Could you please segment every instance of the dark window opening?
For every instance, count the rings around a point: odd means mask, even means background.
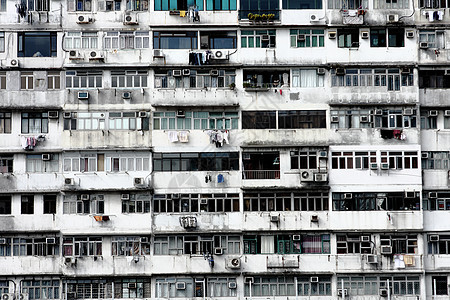
[[[200,32],[200,49],[236,49],[237,42],[237,38],[236,31],[213,31],[209,32]]]
[[[0,215],[9,214],[11,214],[11,196],[0,196]]]
[[[56,214],[56,195],[44,195],[43,198],[44,205],[43,212],[45,214]]]
[[[338,30],[338,47],[343,48],[355,48],[359,47],[359,30],[360,29],[357,28],[353,29],[344,29]]]
[[[197,49],[197,32],[192,31],[186,32],[162,32],[155,31],[153,34],[153,41],[154,49]]]
[[[445,70],[419,70],[419,88],[450,88],[450,76],[445,74]]]
[[[18,57],[57,57],[57,36],[56,32],[18,32]]]
[[[21,198],[21,214],[34,214],[34,196],[32,195],[23,195]]]

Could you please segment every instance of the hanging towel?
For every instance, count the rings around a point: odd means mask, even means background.
[[[227,130],[222,133],[223,137],[223,140],[224,144],[229,144],[229,138],[228,140],[229,134],[229,133]]]
[[[224,183],[224,176],[221,174],[220,173],[217,177],[217,182],[220,183]]]
[[[186,131],[182,131],[180,132],[179,133],[179,141],[182,143],[187,143],[189,141],[188,136],[188,132]]]
[[[178,140],[178,133],[175,131],[169,131],[168,134],[169,141],[173,143],[173,142],[177,142]]]
[[[404,262],[406,266],[415,266],[415,260],[413,255],[404,255]]]
[[[180,13],[180,17],[186,17],[186,11],[185,10],[181,10]]]
[[[398,269],[403,268],[405,268],[405,264],[403,255],[394,255],[394,268]]]
[[[444,12],[443,11],[439,11],[437,12],[438,16],[438,20],[442,21],[443,20]]]

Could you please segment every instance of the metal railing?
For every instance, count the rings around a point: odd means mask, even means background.
[[[243,179],[249,179],[247,180],[258,179],[280,179],[280,171],[278,170],[246,170],[248,171],[243,171]]]

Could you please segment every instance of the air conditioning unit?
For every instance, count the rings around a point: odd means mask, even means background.
[[[318,68],[317,71],[317,75],[325,75],[326,71],[326,69],[324,68]]]
[[[270,39],[269,35],[262,35],[261,37],[261,41],[269,41]]]
[[[310,277],[310,282],[313,283],[318,283],[319,281],[319,277],[315,276],[311,276],[313,277]]]
[[[428,198],[437,198],[437,192],[429,192],[428,194]]]
[[[234,282],[228,282],[228,288],[231,289],[236,289],[237,287],[237,283],[233,281]]]
[[[297,37],[297,41],[305,41],[306,40],[306,36],[303,34],[298,34]]]
[[[241,266],[241,261],[239,257],[234,257],[236,258],[231,258],[227,260],[227,267],[231,269],[239,269]]]
[[[75,181],[74,178],[65,178],[64,181],[65,185],[71,186],[75,185]]]
[[[360,115],[360,122],[363,123],[368,123],[370,120],[369,116],[362,115],[361,117]]]
[[[213,70],[210,70],[209,74],[212,76],[218,76],[219,74],[219,70],[215,69],[211,69]]]
[[[336,34],[337,36],[336,31],[328,31],[328,38],[331,39],[336,39]]]
[[[270,217],[270,221],[276,223],[277,223],[281,220],[280,219],[279,215],[271,215]]]
[[[391,14],[387,15],[387,22],[390,23],[395,23],[399,21],[399,15],[395,14]]]
[[[377,264],[378,262],[378,256],[376,255],[367,255],[367,263],[372,264]]]
[[[153,52],[153,58],[163,58],[165,57],[162,50],[160,49],[154,49]]]
[[[186,283],[184,282],[176,282],[176,289],[179,290],[185,290],[186,288]]]
[[[180,199],[180,194],[176,193],[177,194],[172,194],[172,199]]]
[[[415,198],[416,196],[416,192],[414,191],[405,191],[404,196],[406,198]]]
[[[126,92],[122,92],[122,99],[127,99],[127,100],[131,99],[132,95],[132,93],[128,91],[124,91]]]
[[[46,238],[46,244],[56,244],[56,238]]]
[[[254,282],[254,278],[252,277],[244,277],[244,282],[247,283]]]
[[[145,179],[141,177],[138,177],[134,178],[134,185],[137,186],[141,186],[145,185]]]
[[[375,109],[374,111],[374,115],[379,115],[377,116],[383,115],[383,110],[381,109]]]
[[[387,163],[381,163],[381,167],[379,167],[383,170],[388,170],[389,168],[389,164]]]
[[[436,110],[431,110],[428,112],[428,116],[433,117],[439,116],[438,115],[438,111]]]
[[[407,115],[409,116],[414,114],[414,109],[410,108],[407,108],[403,109],[403,115]]]
[[[419,48],[424,49],[428,49],[429,47],[429,46],[427,42],[420,42],[419,44]]]
[[[352,193],[344,193],[344,199],[352,199]]]
[[[331,122],[334,123],[339,123],[339,116],[331,116]]]
[[[103,61],[104,59],[104,53],[99,51],[91,51],[89,54],[89,60],[92,61]]]
[[[149,238],[147,237],[141,237],[140,240],[141,243],[148,243],[149,242]]]
[[[219,50],[217,50],[213,52],[212,58],[216,60],[225,60],[229,59],[229,57],[227,53],[226,55],[223,51]],[[270,39],[268,35],[262,35],[261,38],[262,41],[269,41]],[[267,37],[267,39],[263,39]]]
[[[89,92],[85,91],[78,91],[78,99],[81,100],[88,100],[89,98]]]
[[[88,194],[81,194],[81,200],[85,200],[85,201],[90,199],[90,195]]]
[[[72,60],[79,60],[84,58],[78,50],[70,50],[69,53],[69,59]]]
[[[223,255],[224,251],[223,252],[223,248],[217,247],[215,248],[214,249],[214,255]]]
[[[20,293],[19,296],[19,300],[28,300],[29,298],[29,294],[27,293]]]
[[[130,194],[121,194],[121,200],[130,200]]]
[[[182,75],[182,70],[173,70],[172,73],[173,76],[176,77],[181,77]]]
[[[301,240],[301,236],[299,235],[293,235],[292,238],[293,241],[300,241]]]
[[[450,116],[450,110],[445,110],[444,112],[444,116]]]
[[[422,152],[421,154],[421,158],[424,159],[428,159],[429,157],[429,153],[427,152]]]
[[[65,257],[64,260],[65,264],[75,265],[77,261],[78,260],[74,257]]]
[[[312,170],[301,170],[300,173],[301,178],[301,182],[310,182],[314,181],[314,174]]]
[[[314,181],[317,182],[326,182],[327,180],[327,174],[323,173],[317,173],[319,174],[314,174]]]
[[[207,205],[208,203],[208,199],[203,198],[201,199],[200,200],[200,204],[203,205]]]
[[[313,222],[319,222],[319,218],[318,215],[311,215],[310,221]]]
[[[70,112],[64,112],[63,114],[63,118],[66,119],[70,119],[72,117],[72,113]]]
[[[428,235],[428,240],[431,242],[438,242],[440,239],[439,235],[434,234],[432,235]]]
[[[3,300],[15,300],[15,294],[13,293],[3,293],[1,298]]]
[[[126,25],[136,25],[140,24],[138,22],[137,14],[125,14],[124,17],[123,24]]]
[[[94,19],[88,15],[78,15],[77,19],[77,23],[80,24],[89,24],[94,22]]]
[[[6,244],[6,238],[0,238],[0,244]]]
[[[407,30],[406,33],[406,37],[409,38],[414,38],[415,34],[416,33],[412,30]]]
[[[404,74],[411,74],[412,72],[411,68],[407,67],[402,67],[401,69],[401,73]]]
[[[176,117],[180,118],[184,118],[185,116],[185,111],[183,110],[177,110],[176,115]]]
[[[147,112],[145,111],[140,111],[137,113],[137,117],[142,118],[146,118],[147,116]]]
[[[376,163],[370,163],[370,169],[373,170],[377,170],[378,168],[378,164]]]
[[[339,289],[338,288],[337,293],[339,297],[343,297],[348,295],[348,290],[346,289]]]
[[[318,151],[317,154],[318,157],[321,158],[327,158],[328,156],[328,152],[326,151]]]
[[[361,34],[361,38],[364,39],[368,39],[369,37],[369,32],[367,31],[362,31]]]
[[[383,255],[391,255],[392,253],[392,246],[381,246],[380,253]]]
[[[317,14],[310,14],[309,17],[310,22],[315,22],[319,21],[319,18]]]
[[[6,67],[13,68],[17,68],[19,67],[19,63],[18,59],[9,59],[8,61],[7,59],[6,66]]]
[[[388,289],[380,288],[379,291],[379,296],[382,297],[388,297],[389,291]]]
[[[128,289],[136,289],[137,287],[137,286],[136,282],[129,282],[128,285]]]
[[[363,242],[370,242],[370,236],[360,236],[360,241]]]
[[[182,71],[182,75],[185,76],[190,76],[190,69],[183,69]]]
[[[45,161],[50,161],[51,159],[51,154],[42,154],[42,160]]]
[[[358,237],[354,237],[354,236],[352,237],[347,237],[347,242],[360,242],[360,238]]]
[[[48,111],[48,118],[51,119],[58,119],[59,116],[59,112],[57,111]]]

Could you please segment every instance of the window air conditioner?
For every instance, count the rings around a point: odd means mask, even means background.
[[[137,113],[137,117],[142,118],[146,118],[147,116],[147,112],[145,111],[140,111]]]
[[[324,68],[318,68],[317,71],[317,75],[325,75],[326,69]]]
[[[410,108],[407,108],[403,109],[403,115],[407,115],[409,116],[414,114],[414,109]]]
[[[416,33],[412,30],[407,30],[406,33],[406,37],[409,38],[414,38],[415,34]]]
[[[70,112],[64,112],[63,114],[63,118],[66,119],[70,119],[72,117],[72,113]]]
[[[136,177],[138,178],[134,178],[134,185],[137,186],[141,186],[145,184],[145,179],[141,177]]]
[[[89,92],[85,91],[78,91],[78,99],[81,100],[88,100],[89,98]]]
[[[315,276],[311,276],[313,277],[310,277],[310,282],[313,283],[318,283],[319,281],[319,277]]]
[[[411,74],[412,72],[411,73],[411,68],[407,67],[402,67],[401,69],[401,73],[404,74]]]
[[[121,194],[121,200],[130,200],[130,194]]]
[[[328,31],[328,38],[331,39],[336,39],[336,31]]]
[[[136,289],[137,288],[137,284],[134,282],[129,282],[128,285],[128,289]]]
[[[368,123],[370,120],[369,116],[365,116],[364,115],[360,116],[360,122],[363,123]]]
[[[367,255],[367,263],[372,264],[377,264],[378,262],[378,256],[376,255]]]
[[[317,182],[326,182],[327,180],[327,174],[321,173],[317,174],[314,174],[314,181]]]
[[[300,172],[301,178],[301,182],[310,182],[314,181],[314,174],[312,170],[303,170]]]
[[[210,70],[209,74],[212,76],[218,76],[219,75],[219,71],[217,69],[214,69]]]
[[[82,194],[81,196],[81,200],[89,200],[90,199],[90,195],[88,194]]]
[[[88,15],[79,15],[77,18],[77,23],[80,24],[89,24],[94,22],[94,19],[92,18]]]
[[[383,110],[381,109],[375,109],[374,111],[374,115],[379,115],[377,116],[382,115],[383,115]]]
[[[185,116],[185,111],[183,110],[177,110],[176,115],[176,117],[180,118],[184,118]]]
[[[438,242],[440,240],[439,235],[434,234],[432,235],[428,235],[428,240],[431,242]]]
[[[317,155],[319,158],[324,158],[328,157],[328,152],[326,151],[319,151],[318,150]]]
[[[370,165],[370,169],[373,170],[377,170],[378,168],[378,164],[376,163],[371,163]]]
[[[450,116],[450,110],[445,110],[444,112],[444,116]]]
[[[389,168],[389,164],[387,163],[381,163],[381,167],[379,167],[383,170],[388,170]]]
[[[75,185],[75,181],[74,178],[65,178],[64,181],[65,185]]]
[[[173,70],[172,73],[173,76],[176,77],[181,77],[182,75],[182,70]]]
[[[218,51],[214,51],[213,54],[212,58],[216,60],[227,60],[229,57],[227,53],[226,55],[223,51],[219,50],[216,50]],[[262,35],[261,40],[264,41],[269,41],[269,38],[266,39],[268,40],[264,40]],[[269,37],[268,34],[267,37]]]
[[[352,199],[352,193],[344,193],[344,199]]]
[[[48,111],[48,118],[51,119],[58,119],[59,116],[59,112],[57,111]]]
[[[131,99],[132,94],[130,93],[132,92],[127,91],[126,92],[122,92],[122,99]]]
[[[314,14],[310,14],[309,17],[310,22],[315,22],[319,21],[319,19],[318,15]]]
[[[369,32],[367,31],[362,31],[361,34],[361,38],[364,39],[368,39],[369,37]]]
[[[419,48],[424,49],[428,49],[429,47],[428,43],[426,42],[420,42],[419,47]]]
[[[370,242],[370,236],[360,236],[360,241],[363,242]]]
[[[270,217],[270,221],[276,223],[280,221],[280,219],[279,215],[271,215]]]
[[[69,59],[72,60],[78,60],[83,59],[83,57],[79,51],[77,50],[70,50],[69,53]]]
[[[6,238],[0,238],[0,244],[6,244]]]
[[[394,23],[399,21],[399,15],[395,14],[391,14],[387,15],[387,22],[390,23]]]
[[[51,154],[42,154],[42,160],[45,161],[50,161],[51,159]]]
[[[78,260],[74,257],[65,257],[64,260],[65,264],[75,265],[77,261]]]
[[[388,289],[385,289],[381,288],[380,287],[379,292],[380,297],[388,297],[388,293],[389,293]]]
[[[46,244],[56,244],[56,239],[54,238],[46,238]]]
[[[214,249],[214,255],[223,255],[223,248],[217,247],[215,248]]]
[[[383,255],[391,255],[392,253],[392,246],[381,246],[380,253]]]
[[[404,196],[406,198],[415,198],[416,196],[416,192],[412,191],[405,191]]]
[[[179,290],[185,290],[186,288],[186,283],[184,282],[176,282],[176,289]]]
[[[306,36],[303,34],[298,34],[297,37],[297,41],[305,41],[306,40]]]
[[[164,58],[164,55],[162,50],[160,49],[154,49],[153,52],[153,58]]]
[[[293,235],[292,238],[293,241],[300,241],[301,237],[300,235]]]
[[[269,41],[270,39],[269,35],[262,35],[261,37],[261,41]]]
[[[201,199],[200,200],[200,204],[203,205],[207,205],[208,203],[208,199],[203,198]]]
[[[180,194],[176,193],[178,194],[172,194],[172,199],[180,199]]]
[[[190,69],[183,69],[182,71],[182,75],[185,76],[190,76]]]
[[[141,237],[140,240],[141,243],[148,243],[149,242],[149,238],[147,237]]]
[[[422,152],[421,154],[421,158],[424,159],[428,159],[429,157],[429,153],[427,152]]]
[[[227,267],[231,269],[239,269],[241,266],[241,261],[239,257],[234,257],[236,258],[231,258],[227,260]]]
[[[244,281],[245,283],[254,282],[254,278],[252,277],[244,277]]]
[[[138,23],[137,14],[125,14],[124,17],[123,24],[126,25],[136,25],[140,23]]]
[[[236,289],[237,287],[237,283],[233,281],[234,282],[228,282],[228,288],[231,289]]]
[[[311,217],[310,221],[313,222],[319,222],[319,219],[318,215],[311,215]]]
[[[339,116],[331,116],[331,122],[334,123],[339,123]]]
[[[339,289],[338,288],[337,293],[339,297],[347,296],[348,294],[348,290],[346,289]]]
[[[428,116],[433,117],[439,116],[438,115],[438,111],[436,110],[431,110],[428,112]]]
[[[437,198],[437,192],[429,192],[428,194],[428,198]]]

